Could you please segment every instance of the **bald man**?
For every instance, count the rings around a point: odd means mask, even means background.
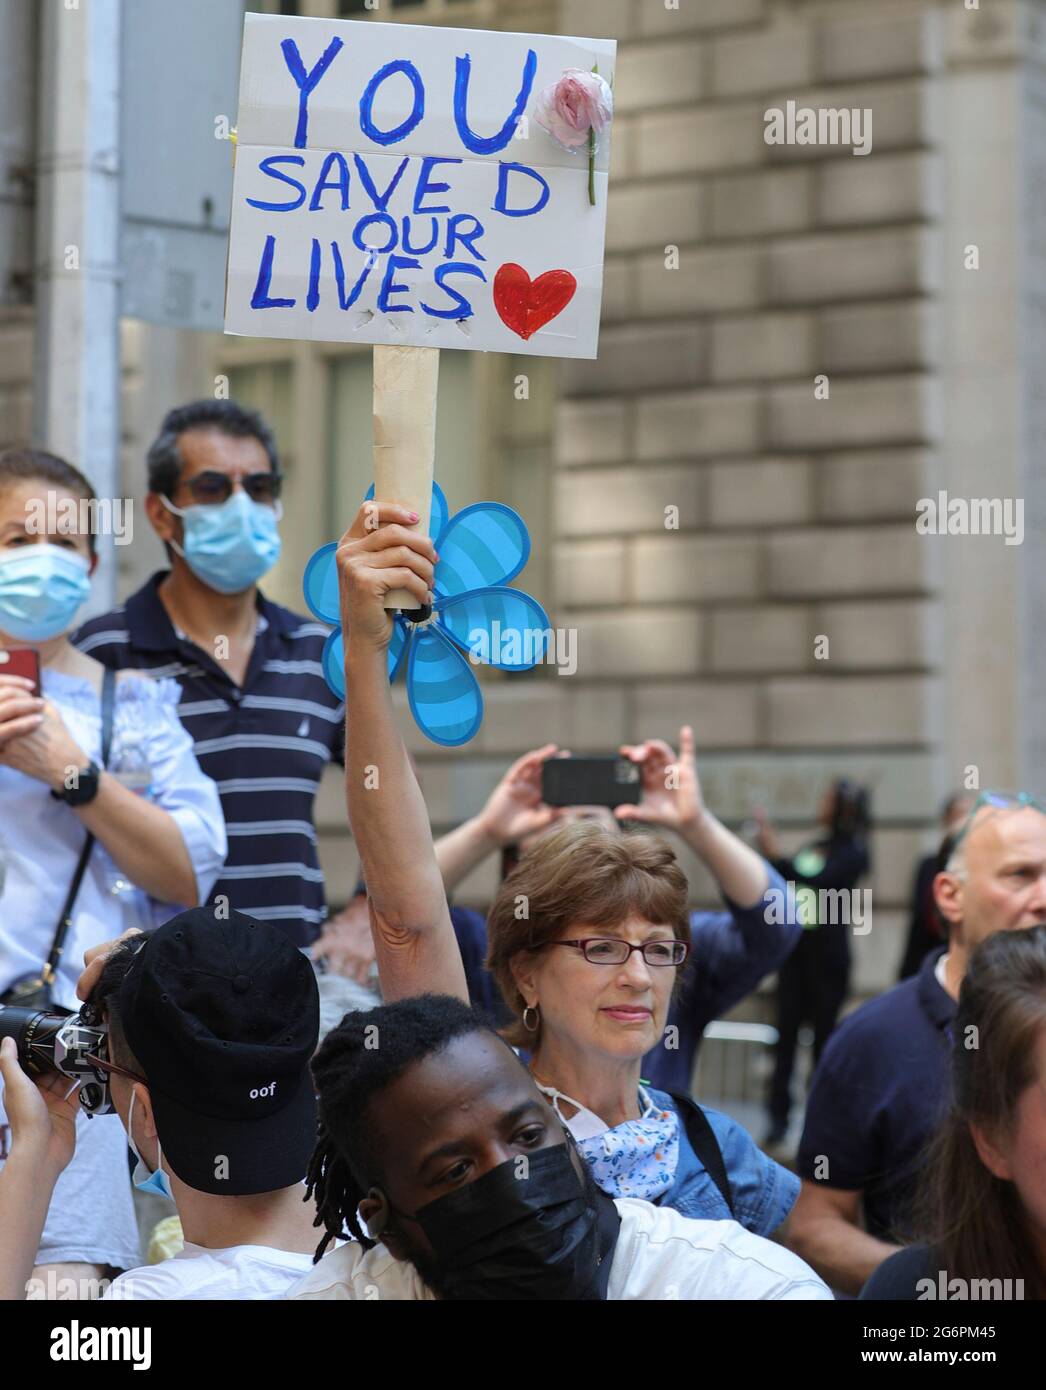
[[[949,930],[948,946],[927,955],[918,974],[862,1006],[846,1019],[830,1040],[813,1077],[798,1163],[803,1188],[791,1216],[789,1243],[840,1294],[856,1295],[879,1264],[911,1237],[911,1207],[921,1163],[945,1103],[950,1047],[977,1043],[952,1037],[956,1003],[969,958],[980,942],[999,931],[1024,929],[1046,921],[1046,815],[1026,796],[1011,798],[986,792],[975,804],[946,865],[932,883],[936,905]]]

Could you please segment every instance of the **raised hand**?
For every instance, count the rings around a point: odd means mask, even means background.
[[[368,501],[362,505],[352,526],[342,537],[336,553],[340,587],[342,626],[348,642],[361,641],[380,648],[387,646],[392,634],[392,618],[385,608],[385,598],[393,590],[408,590],[422,606],[431,602],[434,567],[437,557],[431,538],[411,528],[418,514],[395,504]]]
[[[684,726],[680,733],[680,751],[677,757],[667,743],[660,740],[648,740],[638,745],[623,745],[620,752],[641,768],[641,799],[638,805],[625,804],[615,808],[614,813],[618,819],[640,821],[664,827],[685,835],[694,833],[706,816],[696,764],[694,735],[691,726]]]
[[[545,804],[541,797],[542,768],[546,760],[558,754],[557,744],[549,743],[522,756],[511,765],[492,792],[478,819],[484,832],[500,847],[517,843],[529,834],[545,828],[556,818],[556,809]]]

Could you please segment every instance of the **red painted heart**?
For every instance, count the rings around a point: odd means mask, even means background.
[[[506,263],[499,268],[494,279],[493,292],[494,304],[501,319],[511,330],[526,340],[563,310],[573,297],[577,288],[577,282],[573,274],[564,269],[549,270],[532,281],[527,271],[516,263]]]

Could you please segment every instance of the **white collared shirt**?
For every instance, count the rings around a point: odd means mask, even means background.
[[[832,1300],[831,1291],[803,1261],[783,1247],[751,1233],[733,1221],[691,1220],[672,1209],[633,1199],[615,1199],[621,1222],[607,1292],[607,1300]],[[321,1300],[415,1300],[435,1298],[411,1265],[396,1260],[382,1244],[366,1252],[357,1242],[349,1242],[328,1254],[287,1294],[287,1298]]]

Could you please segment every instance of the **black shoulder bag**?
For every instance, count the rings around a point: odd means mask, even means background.
[[[49,953],[41,972],[22,977],[11,984],[0,997],[1,1004],[36,1010],[71,1012],[54,1005],[51,993],[65,940],[72,922],[75,904],[95,841],[94,835],[88,832],[57,924]],[[102,769],[108,766],[112,735],[115,685],[115,672],[107,667],[103,673],[101,742],[102,746]]]
[[[718,1141],[710,1123],[700,1106],[688,1096],[679,1093],[668,1092],[684,1123],[686,1134],[691,1146],[726,1202],[732,1218],[737,1220],[731,1188],[724,1160]]]

